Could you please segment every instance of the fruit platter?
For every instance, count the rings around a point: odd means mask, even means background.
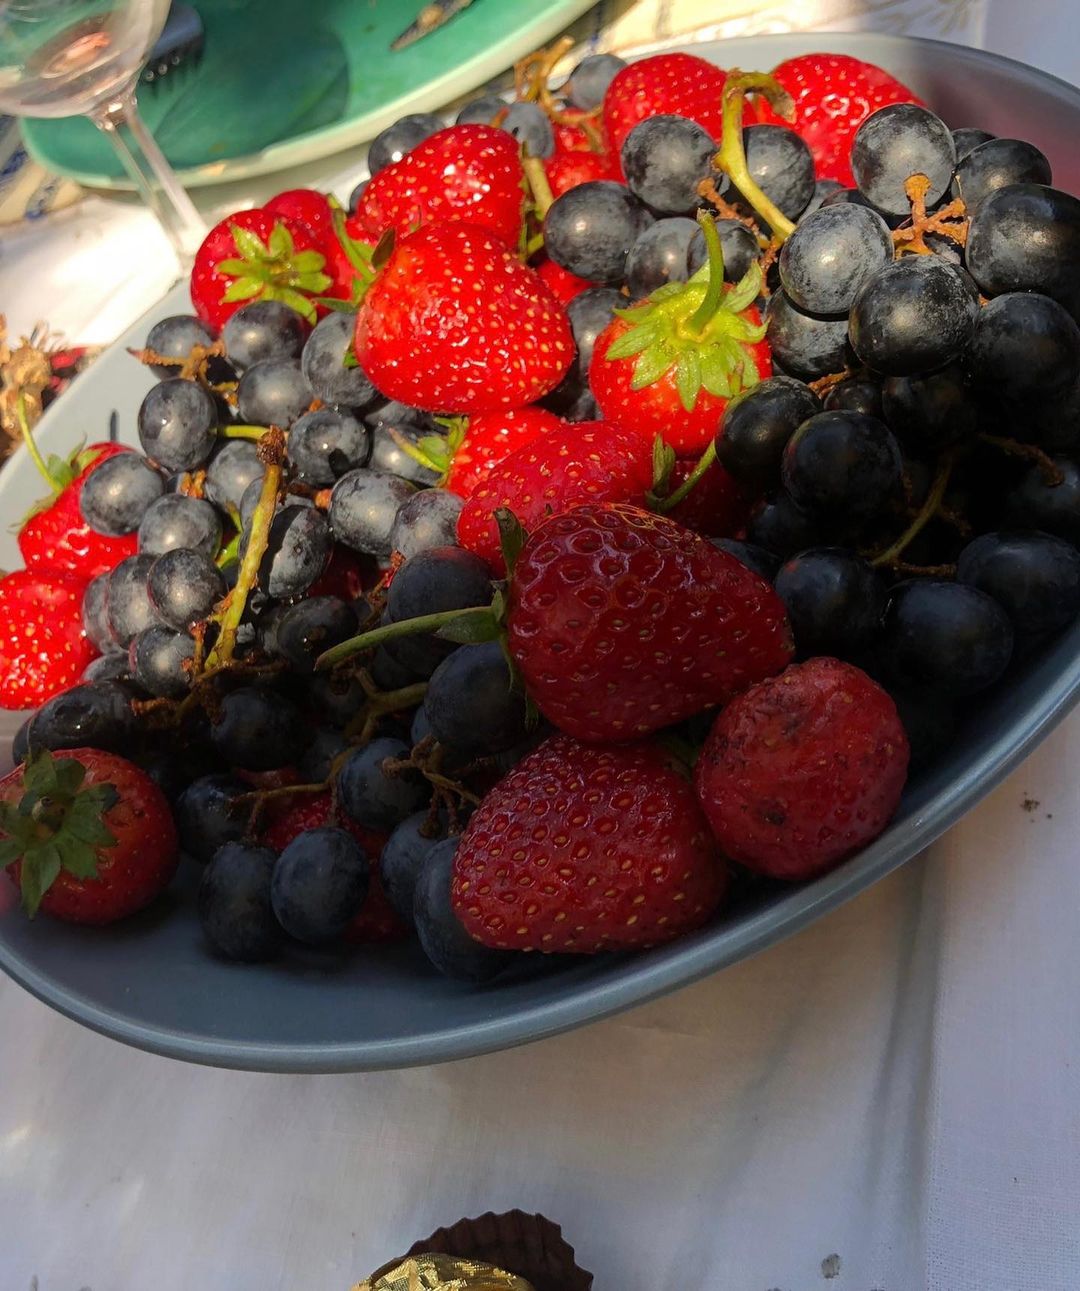
[[[141,1047],[195,1061],[263,1070],[365,1069],[457,1058],[552,1034],[687,983],[787,936],[917,854],[1012,769],[1080,696],[1080,171],[1069,142],[1080,124],[1080,92],[1006,59],[924,40],[819,35],[737,40],[624,60],[595,55],[552,84],[560,46],[522,60],[513,99],[476,99],[453,120],[416,113],[383,131],[346,203],[300,188],[226,218],[207,235],[190,276],[59,399],[0,477],[0,502],[47,496],[9,537],[0,587],[0,685],[14,768],[0,784],[0,964],[29,990],[83,1023]]]

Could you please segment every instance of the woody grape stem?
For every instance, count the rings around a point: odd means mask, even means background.
[[[794,104],[792,98],[773,76],[763,73],[745,73],[733,68],[727,79],[722,92],[722,131],[720,148],[714,162],[732,181],[736,187],[772,230],[775,239],[782,243],[794,232],[795,226],[766,195],[749,173],[743,141],[743,108],[747,91],[761,93],[780,116],[789,121],[794,119]]]

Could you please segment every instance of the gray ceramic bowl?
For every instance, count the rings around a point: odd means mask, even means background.
[[[16,908],[12,886],[0,881],[0,965],[26,988],[60,1011],[118,1040],[173,1057],[236,1068],[292,1072],[391,1068],[464,1057],[545,1037],[661,995],[752,954],[806,925],[914,856],[967,811],[1035,746],[1080,696],[1080,622],[1019,677],[988,699],[945,761],[910,785],[896,820],[874,844],[830,875],[809,885],[760,894],[702,932],[650,954],[553,963],[530,957],[520,975],[487,989],[466,989],[435,976],[414,947],[339,958],[293,954],[280,964],[254,968],[223,964],[206,954],[195,919],[171,916],[179,901],[190,901],[193,874],[151,912],[107,931],[78,930],[38,919],[31,927]],[[1058,80],[1003,58],[937,42],[879,36],[811,34],[754,38],[694,47],[694,51],[727,66],[767,69],[786,57],[818,49],[849,53],[884,66],[914,88],[953,126],[973,125],[1035,142],[1053,162],[1057,185],[1080,193],[1080,92]],[[141,343],[150,321],[188,307],[179,289],[90,370],[49,415],[41,437],[52,450],[104,434],[114,408],[128,437],[147,382],[122,347]],[[18,454],[0,478],[0,511],[13,518],[38,491],[26,454]],[[0,567],[13,567],[14,541],[5,535],[0,546]]]

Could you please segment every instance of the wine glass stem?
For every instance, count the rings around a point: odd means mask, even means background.
[[[90,114],[94,123],[112,142],[125,170],[148,207],[153,211],[173,246],[183,268],[188,268],[207,231],[206,225],[138,113],[135,91],[133,84],[119,96],[103,104]]]

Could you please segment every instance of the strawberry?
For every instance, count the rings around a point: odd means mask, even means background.
[[[640,948],[667,941],[703,924],[719,907],[727,887],[727,873],[709,837],[708,826],[689,786],[648,744],[596,748],[559,734],[537,747],[485,796],[466,828],[454,857],[451,899],[457,917],[472,937],[490,947],[547,952],[589,953]]]
[[[756,260],[738,284],[724,283],[722,251],[714,222],[708,217],[701,219],[709,258],[688,283],[668,283],[656,290],[644,303],[620,311],[597,340],[590,366],[590,386],[603,416],[653,440],[660,435],[679,456],[699,452],[714,439],[728,400],[772,373],[771,352],[756,301],[764,282]]]
[[[727,74],[715,65],[693,55],[682,53],[661,53],[630,64],[620,70],[609,85],[603,101],[603,118],[606,135],[619,174],[622,166],[618,161],[624,141],[634,127],[646,118],[660,114],[670,114],[689,118],[697,122],[719,140],[722,126],[721,97]]]
[[[55,494],[40,504],[22,524],[17,539],[25,567],[36,572],[66,574],[87,581],[114,568],[120,561],[137,553],[137,533],[111,537],[95,533],[81,515],[80,498],[84,481],[104,459],[129,449],[119,444],[99,443],[79,452],[67,460],[50,457],[46,469],[47,479]]]
[[[191,275],[190,287],[193,306],[199,319],[218,330],[240,306],[256,299],[280,299],[313,323],[319,314],[313,299],[326,293],[335,282],[326,271],[326,259],[318,236],[309,226],[289,217],[257,209],[237,212],[218,223],[209,233],[197,251]]]
[[[554,145],[554,156],[563,155],[576,152],[594,152],[594,147],[587,131],[582,125],[575,122],[565,121],[553,121]]]
[[[472,418],[456,435],[453,430],[447,440],[450,453],[443,486],[462,497],[468,498],[488,475],[512,453],[530,443],[562,428],[565,423],[553,413],[535,406],[485,413]]]
[[[714,460],[686,496],[665,514],[674,521],[707,537],[733,537],[743,530],[749,518],[751,505],[741,486],[725,468]],[[691,460],[683,459],[676,462],[670,477],[668,492],[674,492],[692,473],[697,463]]]
[[[428,224],[399,242],[370,288],[357,315],[354,355],[375,386],[387,397],[431,411],[470,414],[523,406],[554,390],[574,359],[575,348],[565,311],[533,271],[521,263],[495,235],[485,228],[461,222]]]
[[[348,257],[336,231],[333,210],[327,195],[312,189],[294,189],[280,193],[265,204],[263,210],[277,216],[283,216],[307,227],[315,236],[319,249],[327,259],[323,271],[333,280],[323,294],[328,297],[346,300],[352,299],[357,272]]]
[[[534,704],[558,728],[587,742],[629,741],[695,714],[782,670],[793,657],[791,634],[783,604],[770,586],[731,556],[675,522],[625,503],[588,504],[547,519],[529,536],[516,563],[509,587],[507,622],[509,649]]]
[[[378,574],[372,562],[366,564],[362,558],[340,544],[334,544],[331,548],[329,560],[323,571],[305,594],[310,597],[323,596],[334,596],[349,601],[355,600],[362,595],[378,581]]]
[[[517,141],[503,129],[481,124],[469,124],[438,130],[402,158],[379,171],[366,188],[345,227],[354,238],[376,242],[390,228],[403,237],[418,226],[434,222],[461,221],[487,229],[513,248],[519,240],[525,195],[525,181]]]
[[[143,770],[116,754],[85,748],[38,754],[0,780],[0,860],[21,891],[23,905],[32,917],[39,909],[66,922],[106,925],[143,909],[164,889],[177,869],[179,851],[176,829],[164,794]]]
[[[565,306],[576,296],[596,284],[574,274],[545,256],[535,266],[536,273],[560,303]]]
[[[590,151],[570,151],[556,154],[545,162],[545,170],[553,196],[557,198],[570,189],[584,183],[599,180],[618,180],[621,174],[615,164],[607,154],[601,154]]]
[[[84,634],[82,614],[83,579],[61,574],[47,574],[29,570],[18,570],[0,578],[0,708],[19,710],[36,707],[76,683],[98,652]]]
[[[368,893],[361,908],[346,931],[345,940],[353,944],[386,942],[400,939],[408,934],[408,930],[390,905],[383,888],[378,867],[378,859],[387,840],[387,835],[364,827],[336,808],[331,793],[298,796],[290,805],[264,832],[261,840],[264,845],[280,852],[299,834],[306,830],[332,825],[345,829],[362,845],[372,865]]]
[[[909,758],[908,742],[892,699],[860,669],[832,658],[818,657],[792,666],[736,698],[717,718],[696,765],[696,790],[714,833],[724,853],[756,872],[780,879],[801,880],[820,874],[876,837],[894,814],[904,786]]]
[[[643,438],[611,422],[583,422],[552,430],[511,454],[489,472],[469,496],[459,516],[457,532],[459,545],[484,559],[499,576],[506,570],[494,512],[501,507],[512,511],[526,531],[545,519],[585,502],[628,501],[642,504],[653,477],[652,447]]]
[[[847,187],[856,186],[850,164],[851,148],[855,133],[868,116],[882,107],[897,103],[922,103],[921,99],[899,81],[880,68],[850,56],[840,54],[813,53],[793,58],[779,64],[771,73],[795,101],[795,116],[793,122],[776,115],[763,96],[757,99],[756,110],[760,122],[784,125],[800,134],[812,151],[818,179],[834,179]]]

